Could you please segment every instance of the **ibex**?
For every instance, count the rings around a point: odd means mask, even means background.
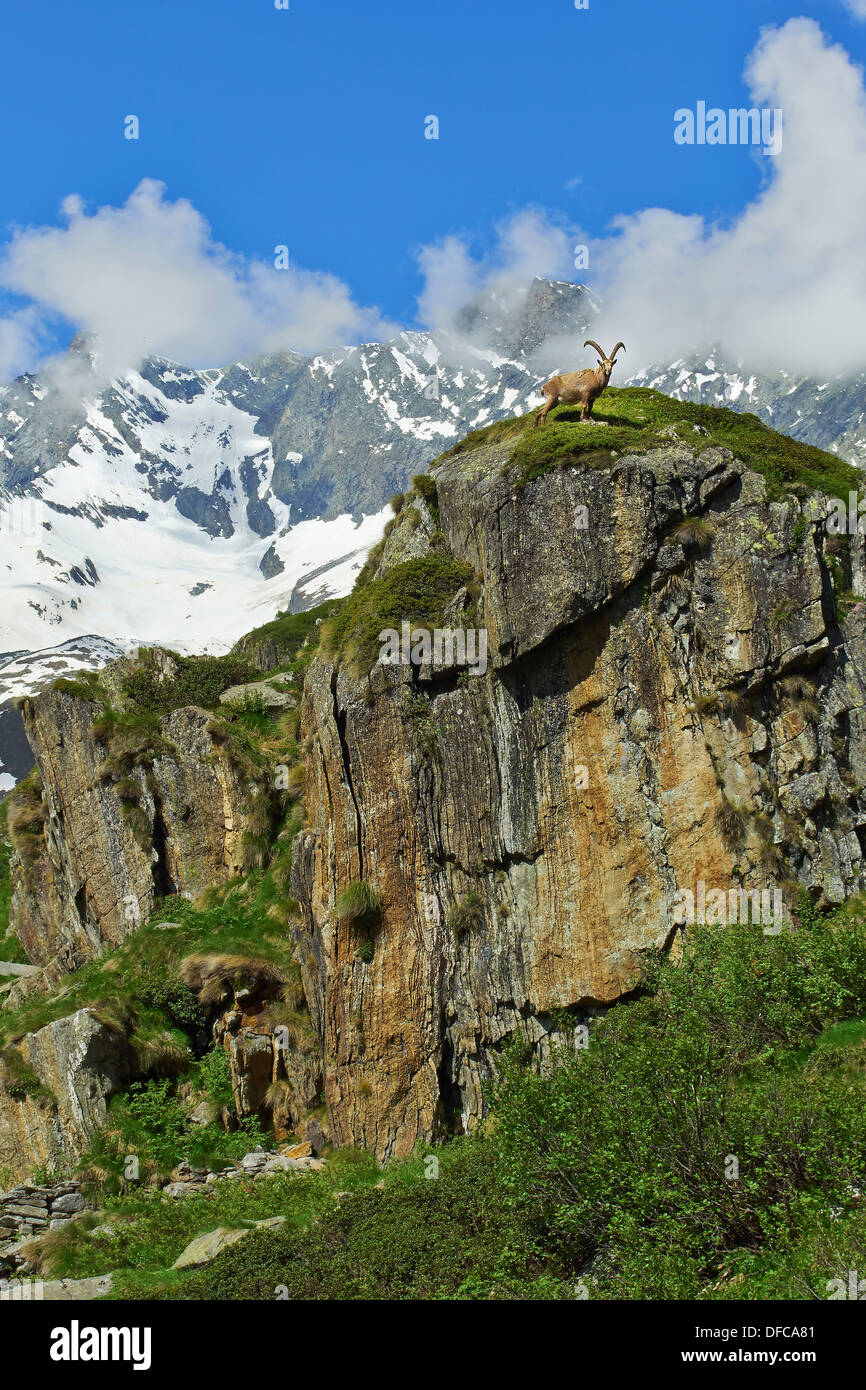
[[[584,345],[593,347],[599,354],[598,368],[584,370],[553,377],[541,387],[546,399],[545,404],[536,414],[534,424],[544,424],[547,415],[556,403],[571,404],[581,402],[580,421],[591,420],[593,406],[595,401],[607,387],[618,351],[626,346],[620,341],[608,357],[594,340],[587,340]]]

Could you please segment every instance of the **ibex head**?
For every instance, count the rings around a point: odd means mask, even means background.
[[[625,352],[625,346],[622,342],[618,342],[614,349],[609,355],[605,354],[599,345],[592,340],[587,340],[584,345],[593,347],[599,355],[599,366],[607,379],[610,377],[618,353],[621,348]]]

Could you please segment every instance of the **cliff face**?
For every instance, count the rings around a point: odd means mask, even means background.
[[[457,595],[446,627],[470,601],[488,638],[489,669],[482,677],[456,669],[316,660],[307,677],[301,715],[307,759],[307,828],[296,841],[293,878],[304,921],[296,936],[307,996],[324,1057],[325,1094],[335,1139],[372,1147],[380,1157],[403,1154],[444,1124],[470,1127],[482,1114],[482,1088],[502,1042],[518,1033],[540,1057],[563,1032],[563,1009],[577,1021],[633,988],[648,949],[677,945],[677,910],[683,890],[781,887],[789,905],[802,887],[836,901],[864,887],[866,634],[862,606],[840,623],[832,580],[851,586],[862,572],[862,537],[841,560],[825,555],[824,499],[769,501],[766,483],[723,448],[674,441],[594,467],[579,460],[518,485],[505,469],[510,445],[485,444],[447,458],[435,471],[437,497],[404,508],[379,560],[379,580],[408,557],[446,548],[475,572],[472,595]],[[340,911],[338,897],[352,879],[372,884],[383,904],[370,944]]]
[[[23,707],[39,777],[15,793],[9,823],[16,849],[12,924],[43,977],[13,986],[10,1004],[125,940],[168,893],[195,894],[249,869],[251,842],[270,876],[260,912],[286,939],[266,1003],[249,997],[242,957],[213,1037],[229,1054],[237,1113],[373,1150],[382,1159],[408,1153],[418,1140],[473,1126],[483,1115],[485,1086],[508,1039],[518,1038],[542,1061],[556,1044],[580,1045],[579,1025],[635,988],[651,950],[680,951],[684,896],[770,892],[789,922],[802,892],[833,903],[866,888],[866,610],[851,594],[866,592],[863,537],[829,535],[820,478],[847,488],[853,469],[740,421],[753,471],[720,442],[735,430],[724,411],[693,424],[651,393],[623,393],[607,426],[552,425],[535,434],[518,420],[468,439],[417,484],[305,676],[300,735],[306,766],[306,821],[291,850],[291,884],[302,918],[291,927],[285,872],[304,787],[295,762],[294,734],[264,733],[251,758],[218,718],[190,704],[159,717],[145,704],[123,710],[123,666],[99,677],[111,699],[87,699],[88,689],[55,689]],[[25,1172],[28,1125],[35,1136],[31,1154],[80,1150],[86,1130],[26,1092],[0,1118],[0,1142]],[[482,663],[469,667],[440,652],[422,664],[377,662],[380,630],[415,626],[471,630]],[[158,655],[140,666],[159,698],[181,668]],[[254,634],[256,645],[279,639],[294,656],[304,635],[282,621]],[[210,923],[201,946],[214,969],[236,958],[213,954]],[[273,811],[280,785],[297,812]],[[38,1076],[40,1055],[15,1041]]]
[[[17,793],[13,804],[29,795],[34,804],[34,820],[17,839],[10,922],[32,962],[46,966],[44,984],[56,983],[60,976],[122,941],[147,918],[157,897],[170,893],[193,894],[238,874],[244,867],[244,832],[252,802],[267,795],[267,786],[228,753],[212,715],[199,708],[180,708],[165,716],[145,740],[133,726],[137,744],[126,735],[100,726],[101,706],[60,690],[52,690],[23,705],[25,727],[39,767],[37,788]],[[13,1000],[34,987],[30,982],[13,990]],[[126,736],[128,743],[119,756],[111,746]]]

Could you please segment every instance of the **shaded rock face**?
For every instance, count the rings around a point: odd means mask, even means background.
[[[53,689],[23,704],[25,724],[42,779],[44,826],[38,852],[25,864],[19,856],[12,861],[13,892],[10,922],[32,962],[45,966],[42,988],[56,984],[62,975],[121,942],[148,917],[157,896],[173,893],[193,894],[236,875],[243,868],[245,817],[251,798],[266,794],[232,759],[212,730],[212,716],[195,707],[175,710],[161,721],[162,747],[145,766],[136,766],[129,776],[136,787],[136,822],[127,816],[116,782],[105,772],[106,748],[91,731],[99,706]],[[30,981],[14,987],[10,995],[12,1006],[41,983]]]
[[[65,1133],[62,1120],[55,1106],[47,1098],[26,1096],[20,1099],[3,1094],[0,1098],[0,1180],[3,1184],[26,1178],[37,1168],[62,1169],[75,1160],[74,1149]]]
[[[325,1096],[336,1143],[366,1145],[383,1158],[404,1154],[442,1128],[468,1129],[484,1114],[484,1088],[504,1041],[518,1034],[539,1059],[570,1034],[563,1019],[581,1020],[633,989],[648,951],[677,945],[683,891],[781,888],[788,903],[805,887],[835,902],[864,887],[866,626],[862,607],[840,624],[824,546],[822,500],[768,502],[763,481],[722,450],[676,445],[596,469],[582,465],[550,471],[519,490],[502,472],[507,451],[486,446],[445,461],[435,472],[441,528],[452,554],[470,564],[480,583],[477,624],[487,629],[489,669],[483,677],[450,669],[376,665],[368,676],[317,658],[308,674],[301,713],[307,761],[308,828],[296,840],[292,877],[304,920],[296,935],[306,994],[323,1053]],[[371,951],[351,923],[337,921],[337,896],[355,878],[375,885],[383,904]],[[380,572],[406,551],[399,518],[380,561]],[[847,579],[862,567],[861,538],[853,538]]]
[[[106,1120],[108,1100],[130,1077],[128,1046],[123,1036],[100,1020],[92,1011],[85,1008],[25,1036],[17,1046],[31,1070],[50,1095],[26,1096],[20,1100],[4,1094],[0,1106],[0,1169],[14,1180],[28,1177],[38,1166],[59,1169],[76,1161]]]
[[[257,1118],[265,1125],[272,1125],[277,1138],[284,1138],[291,1133],[302,1132],[313,1138],[321,1134],[319,1117],[311,1114],[319,1103],[322,1085],[321,1056],[316,1048],[290,1036],[288,1030],[272,1026],[255,1011],[245,1011],[235,1008],[221,1015],[214,1028],[214,1039],[225,1047],[230,1066],[233,1096],[236,1112],[241,1119]]]

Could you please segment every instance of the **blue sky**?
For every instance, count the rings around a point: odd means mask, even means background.
[[[104,0],[74,6],[57,1],[7,0],[3,7],[4,76],[0,88],[3,170],[0,186],[0,246],[16,228],[55,225],[62,198],[78,193],[87,208],[122,205],[142,178],[160,180],[168,200],[188,199],[208,223],[216,240],[245,258],[270,260],[276,244],[288,244],[293,263],[340,277],[356,301],[404,324],[414,320],[420,284],[417,249],[456,232],[477,255],[491,246],[497,222],[529,206],[602,235],[613,216],[656,206],[726,224],[757,194],[764,171],[750,151],[735,147],[713,152],[677,147],[672,140],[673,110],[701,99],[723,107],[748,104],[742,69],[764,25],[781,24],[793,15],[809,15],[859,63],[866,57],[866,23],[858,25],[841,0],[815,0],[800,7],[780,0],[592,0],[586,12],[568,0],[442,0],[429,4],[390,0],[292,0],[286,12],[266,0],[152,0],[130,5]],[[138,142],[123,139],[123,119],[132,112],[142,123]],[[424,140],[424,117],[439,117],[440,140]],[[7,295],[5,308],[24,301]]]

